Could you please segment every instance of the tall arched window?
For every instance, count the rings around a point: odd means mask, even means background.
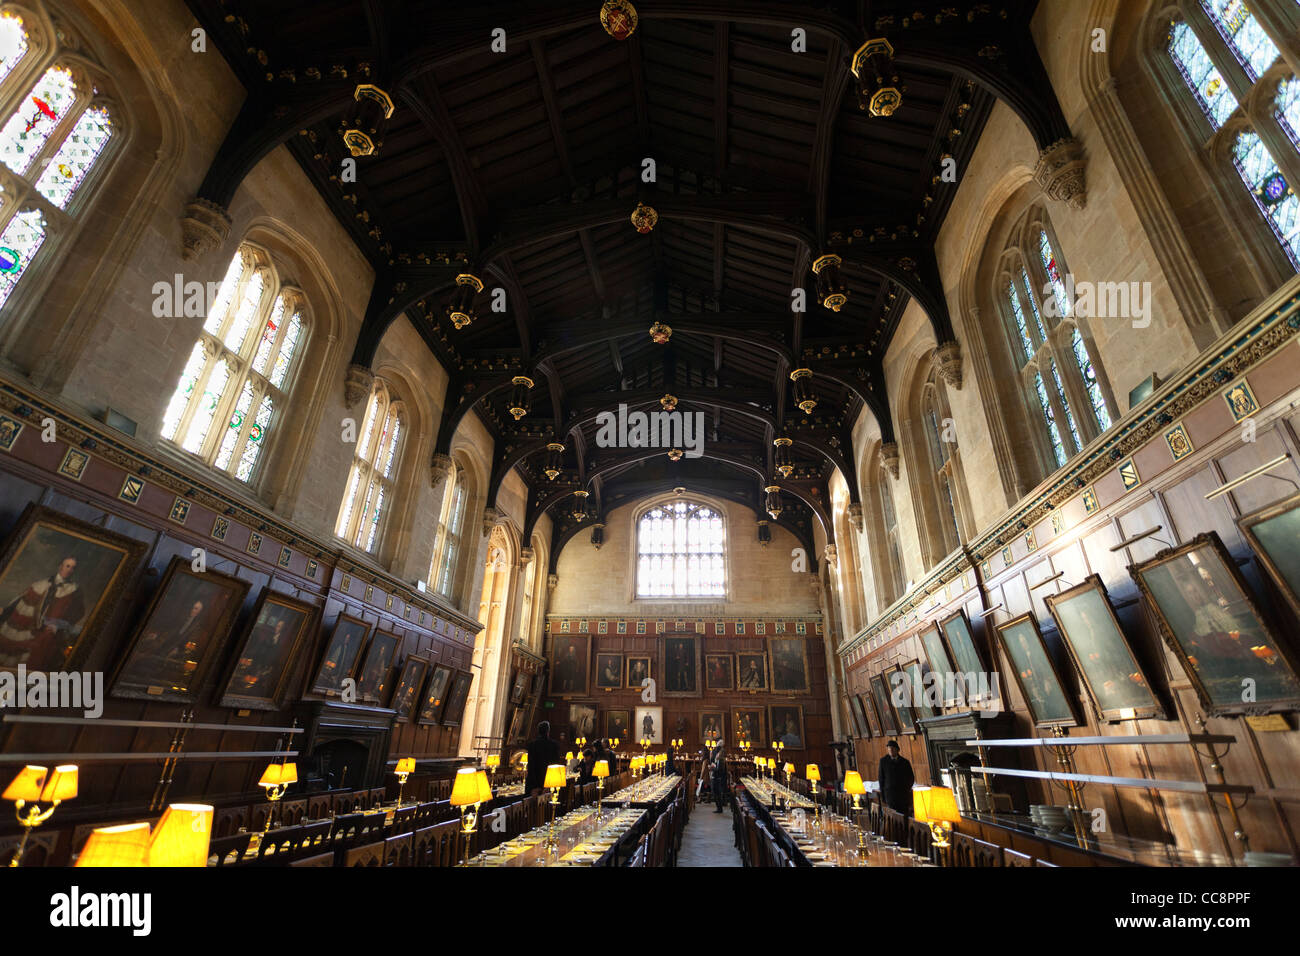
[[[0,102],[7,118],[0,128],[0,276],[0,307],[5,306],[51,239],[71,237],[83,220],[89,183],[100,180],[117,131],[112,107],[103,92],[105,82],[83,56],[68,58],[57,41],[38,32],[13,10],[0,11]]]
[[[1012,239],[1002,257],[995,295],[1003,314],[1011,355],[1020,373],[1020,386],[1032,420],[1039,424],[1033,431],[1043,476],[1060,467],[1113,424],[1112,403],[1108,399],[1091,350],[1082,332],[1072,297],[1073,281],[1063,264],[1041,209],[1030,210],[1012,232]]]
[[[452,598],[461,551],[467,497],[466,476],[464,467],[458,464],[451,468],[436,535],[431,576],[435,591],[448,598]]]
[[[280,286],[275,270],[264,251],[247,245],[236,252],[164,414],[161,436],[243,482],[253,479],[279,412],[284,408],[293,379],[296,358],[304,349],[303,295],[296,289]]]
[[[336,534],[354,546],[373,552],[378,538],[378,534],[392,498],[393,484],[399,462],[403,433],[403,406],[382,380],[377,378],[371,393],[361,431],[355,446],[354,458],[336,525]]]
[[[934,487],[937,498],[939,531],[941,535],[944,554],[950,553],[959,546],[961,539],[959,509],[955,487],[957,445],[955,430],[947,410],[936,376],[932,376],[925,386],[922,399],[922,419]]]
[[[637,523],[637,597],[718,597],[726,594],[725,553],[725,529],[722,515],[712,507],[696,502],[678,500],[653,507],[642,514]]]
[[[893,491],[887,475],[882,470],[878,484],[878,491],[881,501],[887,551],[890,590],[888,604],[903,596],[906,585],[903,569],[897,514],[894,503]]]
[[[1293,0],[1178,0],[1178,14],[1170,20],[1163,50],[1199,120],[1193,120],[1190,130],[1198,146],[1233,170],[1294,268],[1300,269],[1300,200],[1294,188],[1300,176],[1299,140],[1300,107],[1295,76],[1280,54],[1279,43],[1270,24],[1256,16],[1255,5],[1266,6],[1284,20],[1298,21]]]

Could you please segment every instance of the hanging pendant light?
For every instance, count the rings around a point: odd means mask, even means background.
[[[639,234],[645,235],[652,232],[658,220],[658,214],[654,208],[645,204],[639,202],[629,218]]]
[[[760,546],[765,548],[769,545],[772,539],[771,530],[769,520],[761,519],[757,521],[758,530],[757,528],[758,539]]]
[[[562,471],[562,457],[565,450],[565,444],[553,442],[547,445],[548,453],[544,473],[548,480],[553,481]]]
[[[588,505],[589,493],[585,490],[579,490],[574,493],[576,500],[573,506],[571,514],[574,520],[580,523],[587,519],[588,515]]]
[[[678,399],[670,393],[665,395],[660,399],[661,407],[666,411],[671,411],[675,410],[678,404]]]
[[[602,523],[596,523],[593,528],[590,540],[595,549],[599,551],[604,542],[604,531],[605,525]]]
[[[810,369],[802,368],[789,373],[794,386],[794,396],[796,405],[806,414],[811,414],[818,402],[817,398],[813,391],[811,383],[813,373]]]
[[[621,41],[628,39],[636,30],[639,19],[634,6],[627,0],[607,0],[602,5],[600,12],[600,19],[602,26],[609,35],[615,39]]]
[[[446,310],[448,316],[457,330],[469,325],[475,317],[474,306],[474,299],[483,289],[483,282],[473,274],[466,273],[456,276],[456,288]]]
[[[382,132],[394,111],[394,105],[390,97],[384,90],[372,84],[359,84],[354,91],[354,102],[344,120],[341,135],[352,156],[356,157],[375,155],[382,144]]]
[[[656,320],[649,330],[650,337],[656,344],[663,345],[668,343],[671,338],[673,331],[671,327]]]
[[[776,468],[783,478],[788,479],[794,470],[792,449],[793,441],[788,437],[783,436],[773,440],[777,450],[775,454]]]
[[[681,460],[684,456],[683,450],[678,448],[672,448],[668,453],[668,457],[670,461],[677,462]]]
[[[765,509],[774,521],[778,519],[783,510],[780,494],[780,487],[774,484],[765,487],[766,496],[765,503]]]
[[[815,259],[812,269],[816,277],[817,293],[820,304],[828,310],[839,312],[848,300],[848,290],[840,275],[841,256],[833,254],[827,254]]]
[[[872,116],[889,117],[901,106],[905,87],[901,86],[894,58],[894,49],[886,38],[870,39],[860,47],[853,56],[851,70],[857,81],[856,86],[860,109],[869,111]]]
[[[530,411],[530,391],[534,386],[534,382],[530,377],[520,375],[513,378],[511,383],[514,387],[509,411],[517,422]]]

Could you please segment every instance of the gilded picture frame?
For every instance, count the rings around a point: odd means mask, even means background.
[[[1074,727],[1085,723],[1076,694],[1067,686],[1043,636],[1034,613],[1025,613],[995,626],[994,630],[1029,713],[1030,719],[1036,728],[1043,729]]]
[[[317,607],[264,587],[258,598],[250,621],[227,667],[218,706],[246,710],[277,710],[282,703],[300,651],[315,629]]]

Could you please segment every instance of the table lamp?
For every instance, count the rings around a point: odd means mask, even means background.
[[[859,772],[850,770],[845,772],[844,785],[844,792],[853,796],[853,810],[858,822],[858,846],[859,850],[865,849],[865,842],[860,820],[860,797],[865,794],[866,790]]]
[[[792,762],[786,762],[783,767],[783,771],[786,775],[786,782],[787,786],[790,786],[792,782],[791,777],[795,770],[795,768]]]
[[[150,839],[150,826],[147,821],[99,828],[92,831],[75,863],[76,868],[88,867],[141,868],[148,866]]]
[[[805,777],[809,781],[815,810],[814,827],[820,827],[820,804],[817,799],[817,785],[820,780],[820,773],[818,765],[810,763],[806,765]]]
[[[555,837],[555,817],[559,790],[564,787],[567,779],[566,771],[564,765],[557,764],[548,766],[544,780],[544,787],[552,792],[550,803],[551,808],[550,823],[547,844],[547,850],[553,850],[557,848]]]
[[[526,752],[520,754],[520,765],[521,775],[526,781],[528,762],[528,756]]]
[[[592,771],[597,781],[598,791],[598,812],[597,819],[600,819],[602,808],[604,780],[610,775],[608,760],[597,760]]]
[[[472,836],[476,831],[480,806],[485,800],[483,785],[486,781],[486,774],[473,767],[463,767],[458,769],[454,780],[449,802],[451,806],[459,808],[462,832],[465,837],[465,862],[468,866]],[[491,798],[490,785],[487,789],[486,800]],[[483,777],[483,783],[478,779],[481,773]]]
[[[492,775],[495,771],[500,766],[501,758],[499,754],[490,754],[485,757],[485,764],[489,782],[490,783]]]
[[[212,805],[192,804],[171,804],[154,827],[149,843],[147,865],[151,867],[179,867],[198,868],[207,866],[214,809]]]
[[[14,801],[17,820],[23,828],[22,837],[8,866],[18,868],[32,829],[47,821],[61,802],[75,798],[78,791],[79,770],[76,765],[57,766],[52,773],[46,767],[29,765],[24,767],[4,791],[0,799]]]
[[[402,806],[403,793],[404,785],[410,773],[414,772],[416,765],[415,758],[411,757],[399,759],[394,772],[397,776],[399,780],[399,791],[398,808]]]
[[[258,785],[265,788],[267,799],[273,804],[272,809],[268,814],[264,833],[270,831],[275,813],[276,806],[284,795],[289,785],[298,782],[296,763],[284,762],[279,764],[270,764],[259,781]]]
[[[933,845],[942,850],[950,845],[949,837],[954,824],[961,820],[954,794],[951,788],[940,786],[914,788],[914,816],[917,821],[927,824],[931,832]]]

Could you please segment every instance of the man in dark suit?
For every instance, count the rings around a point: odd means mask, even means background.
[[[543,791],[547,767],[562,762],[558,745],[550,737],[550,721],[542,721],[538,726],[537,736],[527,745],[528,764],[525,785],[525,790],[529,795]]]
[[[715,813],[723,813],[722,807],[727,794],[728,774],[724,746],[719,745],[714,749],[711,770],[711,783],[712,793],[716,807]]]
[[[913,803],[912,788],[915,781],[914,775],[910,762],[905,758],[901,757],[898,743],[893,739],[886,744],[887,753],[880,761],[878,771],[878,780],[884,804],[907,817],[911,817],[913,813]]]

